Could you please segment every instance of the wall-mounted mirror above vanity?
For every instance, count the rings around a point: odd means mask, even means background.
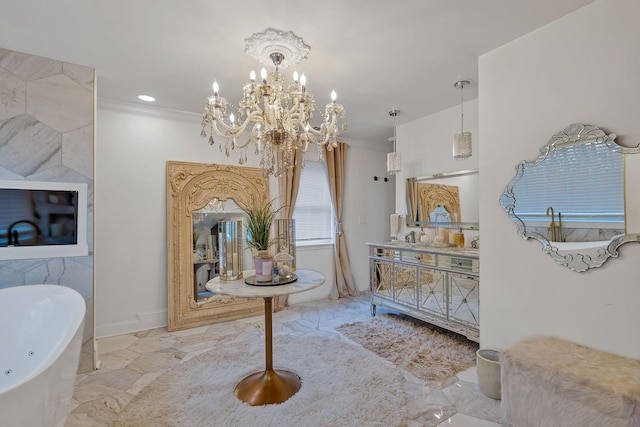
[[[478,197],[479,181],[478,169],[469,169],[426,176],[407,178],[406,186],[407,226],[412,227],[438,227],[444,223],[453,228],[477,229],[479,225],[479,201]]]
[[[556,134],[541,148],[539,157],[532,162],[522,161],[516,168],[516,175],[506,187],[499,202],[518,227],[518,233],[525,239],[532,238],[538,240],[543,246],[543,251],[548,254],[558,263],[578,272],[601,266],[609,258],[618,256],[617,248],[622,244],[631,241],[640,241],[640,235],[628,233],[630,194],[625,191],[625,156],[640,153],[640,146],[624,147],[615,142],[616,135],[606,133],[595,126],[573,124]]]

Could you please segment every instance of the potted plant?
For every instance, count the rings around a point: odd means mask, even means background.
[[[276,215],[280,209],[274,210],[272,200],[262,205],[252,206],[244,210],[247,216],[247,245],[253,250],[254,264],[256,272],[256,281],[261,282],[271,282],[273,262],[273,257],[268,250],[273,244],[270,232],[273,221]]]

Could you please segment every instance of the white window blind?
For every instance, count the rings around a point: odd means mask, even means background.
[[[624,222],[624,156],[611,150],[603,143],[594,141],[560,148],[550,153],[542,163],[534,167],[526,166],[522,179],[515,186],[516,207],[515,214],[523,220],[544,220],[547,207],[553,207],[555,214],[561,213],[563,221],[594,222]]]
[[[293,215],[295,222],[296,242],[300,244],[317,244],[333,242],[333,214],[327,178],[324,164],[320,162],[306,161],[305,166],[301,171],[300,184]]]

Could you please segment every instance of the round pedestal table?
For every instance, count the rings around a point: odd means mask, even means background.
[[[298,374],[282,369],[274,370],[272,356],[272,324],[273,298],[311,290],[323,284],[325,280],[323,274],[310,270],[296,270],[297,281],[282,285],[276,285],[269,282],[262,285],[250,285],[245,283],[246,278],[251,278],[253,271],[243,271],[244,278],[232,281],[221,280],[217,277],[207,282],[206,288],[213,293],[238,297],[255,298],[259,297],[264,299],[265,307],[265,369],[250,375],[243,379],[236,385],[234,393],[241,400],[252,406],[281,403],[292,397],[301,387],[301,378]]]

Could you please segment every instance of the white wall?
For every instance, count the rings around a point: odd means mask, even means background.
[[[200,135],[200,117],[195,114],[178,113],[121,104],[99,99],[97,118],[95,213],[96,336],[101,337],[163,326],[167,323],[166,161],[170,160],[237,165],[237,153],[228,158],[215,147],[210,147]],[[359,289],[368,289],[368,269],[366,241],[384,239],[383,227],[388,227],[388,217],[393,205],[393,186],[373,183],[372,176],[384,172],[386,152],[361,142],[349,141],[343,224],[355,280]],[[333,256],[331,246],[297,249],[297,267],[322,271],[328,282],[318,289],[291,297],[291,303],[328,297],[333,278]],[[277,197],[277,183],[272,178],[270,187],[271,197]],[[258,167],[257,160],[249,150],[249,166]],[[366,224],[359,224],[358,216],[366,217]]]
[[[601,268],[582,273],[576,273],[556,264],[541,251],[541,245],[534,241],[524,241],[516,233],[516,227],[498,204],[498,200],[506,184],[514,177],[516,164],[522,160],[533,160],[552,135],[574,122],[594,125],[617,134],[621,143],[640,142],[639,100],[640,86],[640,27],[636,24],[640,11],[640,2],[633,0],[600,0],[481,57],[479,61],[480,101],[480,130],[483,143],[480,153],[480,217],[482,242],[481,259],[481,346],[503,349],[533,334],[555,335],[589,346],[640,359],[640,343],[637,326],[640,322],[640,286],[637,279],[640,275],[640,245],[628,244],[621,247],[619,259],[611,259]]]

